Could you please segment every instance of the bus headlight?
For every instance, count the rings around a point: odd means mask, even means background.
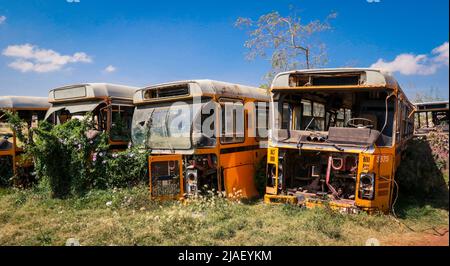
[[[372,200],[374,199],[375,191],[375,174],[373,173],[361,173],[359,181],[359,198],[363,199]]]
[[[198,192],[198,176],[197,169],[190,169],[186,170],[186,177],[185,184],[186,182],[185,188],[187,196],[192,196],[197,194]]]

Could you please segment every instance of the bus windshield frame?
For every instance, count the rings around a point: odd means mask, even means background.
[[[132,126],[132,142],[138,145],[144,145],[152,150],[190,150],[199,146],[195,138],[198,130],[195,122],[201,117],[202,110],[206,105],[205,101],[197,102],[190,100],[185,102],[169,102],[146,105],[142,105],[136,106],[133,117]],[[216,146],[214,141],[206,146],[210,147]]]
[[[332,145],[370,146],[378,141],[377,146],[392,146],[395,138],[394,120],[396,109],[396,98],[390,89],[382,88],[376,89],[372,88],[363,90],[341,89],[294,90],[290,89],[272,90],[273,120],[274,138],[279,142],[299,144],[303,142],[317,142],[317,144]],[[371,134],[365,143],[360,145],[356,142],[344,140],[344,134],[356,134]],[[337,143],[327,137],[336,133],[341,135],[342,140]]]

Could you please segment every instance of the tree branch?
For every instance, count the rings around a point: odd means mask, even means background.
[[[289,32],[290,32],[291,40],[292,47],[296,49],[300,49],[304,51],[305,52],[306,62],[306,66],[309,70],[310,67],[309,62],[309,48],[297,45],[295,41],[295,33],[293,32],[291,22],[285,18],[280,18],[280,20],[288,24]]]

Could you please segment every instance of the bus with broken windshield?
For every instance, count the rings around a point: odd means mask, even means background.
[[[34,177],[32,176],[33,168],[33,162],[23,156],[24,150],[24,145],[27,140],[32,137],[29,133],[31,128],[36,128],[39,122],[44,120],[45,113],[49,109],[50,105],[45,97],[13,96],[0,96],[0,186],[10,184],[10,179],[14,176],[20,176],[21,184],[14,185],[26,185],[33,182]],[[7,111],[17,114],[22,121],[21,133],[23,134],[23,138],[19,138],[16,131],[12,129],[6,114]]]
[[[401,155],[414,132],[414,108],[405,95],[397,82],[391,75],[375,69],[335,69],[302,70],[279,73],[274,79],[270,87],[271,101],[271,127],[268,146],[265,202],[289,202],[308,207],[326,206],[346,212],[358,212],[359,210],[389,212],[395,198],[395,173],[401,159]]]
[[[105,83],[86,83],[84,84],[76,84],[53,89],[49,91],[48,101],[52,105],[46,114],[45,119],[55,124],[61,124],[71,119],[83,119],[86,114],[90,113],[95,123],[95,128],[92,137],[101,132],[107,132],[111,149],[124,149],[131,140],[131,122],[134,108],[133,103],[133,98],[134,92],[139,88],[128,86]]]
[[[258,196],[254,181],[255,170],[258,164],[266,154],[266,148],[263,144],[267,139],[268,111],[268,95],[267,90],[253,87],[211,80],[189,80],[155,85],[136,91],[134,99],[135,109],[133,117],[132,136],[134,145],[143,145],[150,151],[149,164],[150,194],[153,199],[181,199],[196,196],[216,190],[223,195],[250,198]]]

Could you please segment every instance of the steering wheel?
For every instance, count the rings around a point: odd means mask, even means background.
[[[351,118],[346,122],[346,126],[357,128],[373,128],[374,126],[374,122],[372,120],[364,118]],[[357,123],[353,121],[362,121],[370,123],[371,124],[365,125],[361,123]]]

